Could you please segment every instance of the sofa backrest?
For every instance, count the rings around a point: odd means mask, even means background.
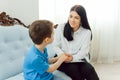
[[[22,72],[22,68],[23,64],[24,56],[27,51],[31,46],[33,44],[30,38],[29,39],[28,29],[24,27],[19,25],[15,25],[15,26],[6,27],[0,26],[0,80],[3,80],[11,76],[13,76],[21,72]]]

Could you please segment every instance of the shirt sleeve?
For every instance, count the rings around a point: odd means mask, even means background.
[[[77,54],[73,55],[73,59],[72,62],[80,62],[82,60],[80,59],[85,59],[89,52],[91,40],[91,31],[89,30],[87,30],[87,32],[84,38],[84,41],[82,42],[82,46],[78,52]]]
[[[55,54],[59,55],[64,52],[61,50],[61,34],[64,34],[61,32],[63,32],[61,27],[63,26],[58,26],[56,30],[55,28],[54,40],[53,44],[54,46],[53,50],[54,48],[54,53],[57,53]]]
[[[37,56],[37,58],[32,61],[32,64],[35,70],[39,72],[41,74],[42,74],[48,70],[49,66],[50,65],[41,58],[43,57]]]

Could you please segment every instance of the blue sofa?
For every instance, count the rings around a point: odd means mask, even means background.
[[[30,38],[29,39],[28,29],[20,25],[15,25],[13,26],[0,26],[0,80],[24,80],[23,77],[23,72],[22,74],[23,69],[22,69],[24,57],[25,54],[32,44],[33,44]],[[60,77],[62,77],[66,80],[71,80],[70,77],[69,77],[63,73],[59,71],[55,71],[54,74]],[[53,45],[49,45],[48,44],[47,49],[48,47],[49,57],[53,57],[55,55],[53,54],[52,53],[52,48],[51,46]]]

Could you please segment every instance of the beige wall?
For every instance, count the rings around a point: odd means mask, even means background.
[[[38,3],[39,5],[38,0],[0,0],[0,12],[4,12],[3,11],[10,15],[11,17],[15,17],[19,19],[24,22],[24,23],[28,25],[29,24],[34,20],[39,19],[39,8]]]

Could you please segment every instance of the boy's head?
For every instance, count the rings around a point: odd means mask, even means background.
[[[47,20],[37,20],[35,21],[30,25],[29,30],[29,34],[31,38],[35,45],[36,43],[38,45],[44,43],[42,42],[46,42],[48,44],[52,42],[53,40],[53,23]]]

